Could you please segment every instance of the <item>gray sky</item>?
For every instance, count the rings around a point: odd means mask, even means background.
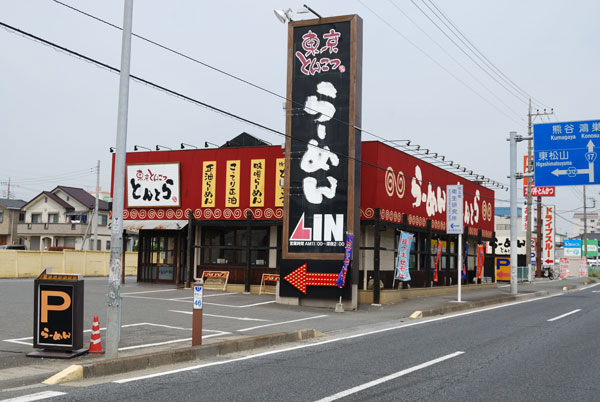
[[[430,0],[329,1],[306,3],[323,16],[358,13],[364,21],[363,90],[363,129],[386,139],[409,139],[490,178],[508,184],[508,131],[526,134],[527,97],[512,88],[512,95],[469,59],[433,25],[415,4],[447,31],[426,6]],[[61,184],[94,189],[96,160],[101,160],[101,187],[110,189],[110,147],[115,145],[118,84],[118,75],[0,28],[0,61],[3,73],[0,82],[0,130],[3,148],[0,166],[0,196],[6,196],[6,182],[10,177],[13,195],[25,200]],[[538,103],[555,109],[555,116],[537,122],[598,119],[599,66],[600,2],[593,0],[556,1],[512,0],[497,2],[469,0],[433,0],[435,4],[495,66]],[[304,2],[284,1],[134,1],[133,32],[280,94],[285,95],[287,28],[274,17],[273,8],[300,8]],[[282,100],[139,40],[133,39],[131,73],[282,132],[286,121]],[[207,141],[219,144],[243,131],[279,145],[284,139],[137,83],[131,84],[127,150],[132,152],[134,144],[153,148],[157,143],[176,149],[181,142],[202,146]],[[116,67],[120,64],[121,32],[49,0],[0,0],[0,21]],[[123,11],[123,1],[63,1],[121,27]],[[554,201],[561,215],[570,220],[573,212],[562,212],[583,206],[581,187],[559,187]],[[506,206],[510,193],[497,190],[496,206]],[[557,217],[559,232],[572,232],[571,224]],[[588,196],[600,200],[599,187],[588,187]],[[524,142],[519,147],[521,156],[527,151]],[[362,140],[377,139],[365,133]],[[297,19],[311,18],[305,14]]]

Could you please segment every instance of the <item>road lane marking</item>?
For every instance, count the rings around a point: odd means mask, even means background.
[[[410,368],[402,370],[392,374],[360,385],[341,392],[337,393],[325,398],[320,399],[315,402],[330,402],[359,392],[364,390],[409,374],[458,356],[463,354],[466,352],[458,351],[457,352],[437,358]]]
[[[129,350],[149,347],[158,346],[176,343],[184,342],[192,340],[191,336],[190,338],[184,338],[161,342],[147,344],[137,345],[125,347],[118,348],[119,351]],[[217,332],[209,335],[203,335],[201,339],[205,339],[218,336],[228,335],[232,334],[229,332],[203,329],[203,332]]]
[[[63,392],[51,391],[45,391],[39,393],[31,394],[18,397],[4,400],[1,402],[22,402],[35,401],[54,397],[58,396],[67,395]]]
[[[260,302],[246,305],[231,305],[214,303],[204,302],[204,304],[209,305],[237,308],[243,308],[252,307],[260,305],[271,304],[275,303],[274,299],[273,301],[264,302]]]
[[[293,320],[292,320],[281,322],[272,323],[258,326],[246,328],[238,330],[238,332],[243,332],[261,328],[279,325],[281,325],[308,320],[320,318],[327,317],[327,315],[321,315],[317,316],[309,317]]]
[[[555,321],[557,320],[565,317],[576,313],[580,311],[581,311],[581,309],[577,309],[572,311],[558,316],[547,320],[549,322]]]
[[[192,366],[136,377],[127,378],[114,381],[114,383],[120,384],[152,378],[209,367],[221,365],[273,355],[280,354],[292,351],[316,347],[336,342],[359,338],[400,329],[432,323],[492,310],[543,300],[564,295],[560,293],[558,294],[500,305],[451,315],[446,315],[439,317],[417,321],[357,334],[334,338],[318,342],[303,344],[287,348],[258,353],[238,358]]]
[[[253,318],[243,317],[236,317],[220,315],[211,314],[203,313],[204,316],[214,317],[218,318],[235,319],[233,320],[249,321],[270,322],[270,320],[264,319]],[[194,312],[190,311],[168,310],[171,312],[186,314],[192,315],[193,313]]]
[[[220,296],[231,295],[235,295],[240,293],[218,293],[216,294],[205,294],[204,293],[203,298]],[[188,300],[193,303],[193,295],[191,296],[176,298],[165,299],[163,300],[177,301],[181,301]]]

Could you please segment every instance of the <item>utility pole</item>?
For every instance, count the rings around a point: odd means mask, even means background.
[[[132,24],[133,0],[124,0],[124,17],[122,39],[122,44],[120,78],[116,142],[113,189],[113,199],[111,237],[111,244],[108,285],[108,300],[106,358],[116,358],[118,354],[118,346],[120,339],[121,313],[121,298],[120,294],[121,278],[121,265],[123,226],[124,193],[125,179],[125,166],[127,131],[130,71],[131,40]]]
[[[92,250],[96,250],[97,248],[98,227],[99,199],[99,187],[100,165],[100,160],[98,160],[97,165],[97,178],[96,183],[95,200],[94,219],[92,224],[93,228],[93,237]]]
[[[526,259],[527,273],[531,272],[531,260],[532,224],[532,176],[527,181],[527,217],[526,240]],[[553,109],[548,113],[544,108],[543,112],[536,111],[536,112],[532,114],[531,99],[530,97],[528,107],[528,142],[527,173],[531,175],[534,171],[533,166],[533,121],[537,116],[553,115]],[[537,201],[537,209],[538,207],[536,232],[538,245],[541,237],[541,197],[538,196]],[[536,276],[541,278],[541,254],[538,249],[536,253]]]
[[[517,197],[516,193],[517,181],[516,163],[517,147],[517,143],[519,140],[516,132],[510,132],[509,142],[510,140],[510,226],[510,242],[511,246],[510,251],[510,262],[511,266],[510,273],[510,290],[512,295],[516,295],[518,293],[517,282],[517,210]],[[530,222],[528,222],[528,227],[530,227]]]

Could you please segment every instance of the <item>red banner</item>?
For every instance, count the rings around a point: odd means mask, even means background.
[[[477,272],[476,270],[477,279],[481,279],[485,261],[485,247],[482,243],[481,245],[478,245],[477,260]]]
[[[438,272],[439,262],[441,257],[442,251],[442,241],[438,239],[437,242],[437,251],[435,260],[435,264],[433,279],[434,282],[438,282]]]

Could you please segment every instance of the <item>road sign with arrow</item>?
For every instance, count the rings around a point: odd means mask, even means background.
[[[600,146],[600,120],[548,123],[534,125],[534,162],[535,184],[540,186],[581,185],[600,184],[600,166],[595,164]]]

